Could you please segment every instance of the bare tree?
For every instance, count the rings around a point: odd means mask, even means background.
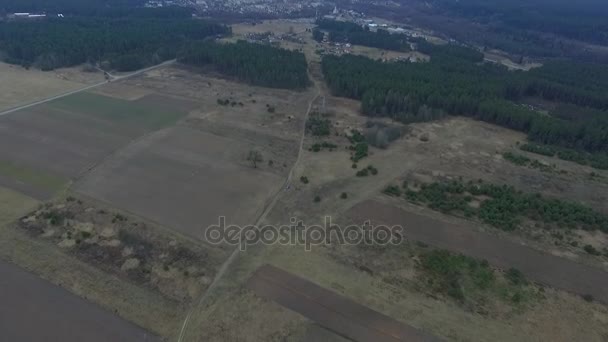
[[[247,160],[252,163],[253,168],[257,168],[258,163],[262,162],[263,161],[262,154],[258,151],[254,150],[250,150],[248,155]]]

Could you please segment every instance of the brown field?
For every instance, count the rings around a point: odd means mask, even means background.
[[[240,141],[184,127],[178,127],[165,131],[161,131],[131,145],[90,173],[76,186],[76,190],[148,218],[196,238],[202,238],[205,227],[218,223],[218,216],[226,216],[227,223],[244,225],[254,221],[266,200],[282,185],[282,177],[266,171],[267,164],[255,170],[247,164],[246,157],[251,145],[245,141]]]
[[[149,131],[165,125],[172,119],[187,112],[186,108],[174,109],[154,103],[150,104],[117,100],[87,93],[81,93],[3,116],[0,120],[0,129],[2,133],[0,141],[4,146],[16,146],[13,148],[0,150],[0,182],[6,186],[40,199],[47,199],[71,180],[75,179],[116,150]],[[140,121],[129,116],[144,113]]]
[[[196,238],[201,238],[205,228],[218,222],[219,216],[226,216],[227,223],[244,224],[254,222],[271,196],[279,190],[297,155],[298,143],[298,132],[303,124],[302,117],[312,96],[310,92],[299,93],[248,86],[201,74],[197,71],[178,67],[170,67],[156,70],[121,83],[120,87],[130,86],[148,92],[177,95],[185,101],[197,103],[197,107],[177,126],[150,134],[116,153],[113,157],[106,160],[75,185],[77,191],[113,204],[121,208],[148,218]],[[259,150],[264,160],[254,169],[247,158],[250,150]],[[228,99],[233,103],[223,107],[217,103],[217,99]],[[154,99],[147,95],[136,101],[148,104]],[[117,85],[111,84],[99,89],[105,91]],[[268,105],[275,108],[274,114],[267,111]],[[167,102],[161,101],[157,105],[167,106]]]
[[[441,341],[434,337],[390,318],[355,302],[336,293],[307,280],[270,265],[264,265],[257,270],[247,283],[247,287],[262,298],[269,299],[304,316],[338,334],[359,342],[404,341]]]
[[[161,339],[140,328],[93,304],[75,296],[64,289],[47,283],[43,280],[11,264],[0,261],[0,269],[4,278],[0,285],[0,298],[3,304],[0,308],[0,331],[2,331],[2,339],[9,341],[25,340],[32,341],[52,340],[56,341],[83,340],[95,342],[114,341],[139,341],[144,342],[161,341]],[[54,313],[42,316],[40,312]],[[24,305],[23,298],[27,298],[28,304]]]
[[[79,67],[58,69],[53,71],[48,72],[32,69],[27,70],[21,67],[4,63],[0,63],[0,73],[3,81],[0,85],[0,111],[8,109],[60,94],[103,81],[105,77],[100,73],[89,73],[81,71]]]
[[[16,190],[46,201],[68,185],[78,194],[60,196],[22,218],[13,227],[1,230],[4,257],[163,337],[174,339],[190,305],[203,294],[226,256],[225,248],[208,246],[190,237],[200,238],[204,227],[217,222],[220,215],[227,216],[227,223],[246,224],[256,220],[273,195],[280,190],[297,154],[303,117],[314,94],[312,90],[300,93],[248,86],[180,67],[166,67],[134,77],[4,116],[1,121],[5,146],[21,146],[17,149],[4,149],[0,153],[0,179]],[[251,149],[260,151],[264,160],[255,169],[246,158]],[[217,99],[229,99],[233,104],[226,106],[219,105]],[[8,215],[7,223],[15,219],[15,214]],[[14,206],[20,208],[14,197]]]

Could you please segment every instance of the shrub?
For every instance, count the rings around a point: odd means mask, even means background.
[[[594,247],[591,245],[587,245],[583,248],[588,254],[592,255],[597,256],[601,255],[600,251],[599,251]]]
[[[366,167],[366,169],[363,169],[357,172],[356,175],[358,177],[367,177],[369,175],[369,171]]]
[[[358,143],[352,148],[354,152],[351,157],[352,162],[357,162],[369,155],[368,154],[368,144],[364,142],[360,142],[362,143]]]
[[[343,199],[347,199],[348,196],[346,192],[342,192],[344,193],[341,193],[340,198]]]
[[[331,120],[324,118],[318,113],[313,113],[309,118],[306,123],[306,128],[307,132],[308,132],[314,136],[326,136],[330,135]]]
[[[306,176],[302,176],[301,178],[300,176],[300,181],[305,184],[308,184],[309,182],[308,178]]]
[[[314,202],[317,203],[321,202],[321,197],[318,195],[314,197]]]
[[[511,284],[516,285],[523,285],[527,284],[527,281],[524,275],[518,270],[514,268],[510,268],[505,274],[505,277]]]
[[[392,186],[388,186],[384,191],[384,193],[388,195],[397,197],[401,196],[402,193],[398,186],[396,186],[390,185]]]

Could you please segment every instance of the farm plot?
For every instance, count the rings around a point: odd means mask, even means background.
[[[148,105],[145,101],[133,102],[87,93],[80,93],[8,115],[0,118],[0,143],[3,147],[0,151],[0,184],[39,199],[47,199],[72,180],[120,147],[137,137],[148,132],[173,123],[186,114],[187,106],[180,110],[174,110],[154,104]]]
[[[156,336],[72,294],[61,288],[32,275],[14,265],[0,261],[0,271],[3,277],[0,283],[0,300],[3,304],[0,308],[0,339],[7,341],[89,341],[93,342],[114,341],[161,341]]]
[[[265,203],[281,186],[283,178],[271,170],[277,166],[266,159],[254,168],[247,160],[248,152],[256,146],[250,142],[212,134],[179,125],[173,128],[160,131],[143,139],[121,151],[113,158],[105,162],[75,185],[75,191],[103,200],[196,238],[201,238],[205,228],[218,222],[219,216],[225,216],[227,224],[253,224]],[[268,146],[258,146],[262,156],[272,155],[272,148]]]
[[[21,67],[0,62],[0,73],[2,76],[2,81],[0,84],[0,111],[5,110],[25,104],[78,89],[104,80],[103,74],[99,72],[90,73],[84,72],[75,67],[73,68],[63,68],[48,72],[44,72],[33,68],[27,70]]]

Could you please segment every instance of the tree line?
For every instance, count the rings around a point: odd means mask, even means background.
[[[230,28],[210,21],[187,19],[161,18],[138,18],[74,17],[72,18],[51,18],[41,21],[13,21],[0,23],[0,49],[3,53],[6,62],[27,67],[33,66],[45,70],[77,65],[87,62],[107,62],[110,68],[121,71],[128,71],[176,57],[176,53],[187,41],[200,40],[220,34],[230,33]]]
[[[320,19],[316,21],[317,28],[328,32],[328,39],[333,42],[346,43],[390,50],[401,51],[410,51],[410,46],[406,35],[399,34],[391,34],[385,30],[379,29],[375,32],[370,31],[368,26],[363,27],[351,22],[346,22],[324,19]]]
[[[603,112],[608,109],[607,97],[600,95],[608,89],[608,79],[603,78],[606,72],[597,65],[555,62],[531,72],[511,72],[500,66],[478,63],[480,55],[475,51],[466,52],[463,47],[448,46],[437,46],[425,51],[431,54],[431,61],[427,63],[411,63],[405,62],[385,63],[358,56],[325,56],[322,61],[322,69],[329,87],[335,95],[361,100],[363,113],[370,116],[388,116],[403,122],[426,121],[436,119],[449,114],[466,116],[528,133],[529,139],[539,143],[586,150],[591,152],[608,150],[608,115],[596,116],[590,119],[573,121],[544,115],[516,103],[525,96],[539,96],[548,100],[565,102],[598,109]]]
[[[212,66],[222,73],[253,85],[277,88],[298,89],[307,87],[310,82],[307,72],[307,63],[304,55],[300,52],[283,49],[270,46],[239,41],[235,43],[221,43],[209,41],[191,43],[180,53],[179,61],[183,63],[198,66]]]

